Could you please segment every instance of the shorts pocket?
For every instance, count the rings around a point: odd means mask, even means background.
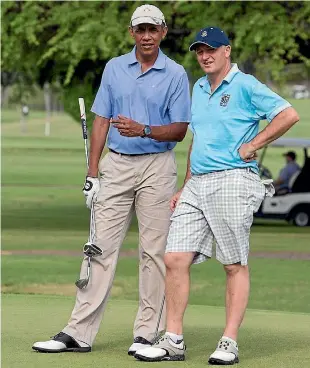
[[[249,201],[250,206],[253,212],[257,212],[261,204],[265,197],[266,189],[259,176],[259,175],[251,171],[245,170],[243,174],[243,176],[246,180],[247,184]]]

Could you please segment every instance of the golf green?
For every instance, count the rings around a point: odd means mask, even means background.
[[[73,297],[29,295],[17,295],[11,294],[2,296],[2,361],[3,367],[15,368],[24,367],[38,368],[59,367],[73,368],[98,367],[112,368],[149,366],[153,363],[142,363],[127,355],[127,350],[132,340],[132,327],[137,306],[136,302],[132,301],[114,300],[110,301],[100,330],[94,345],[92,353],[84,354],[71,353],[53,354],[42,354],[32,351],[31,347],[33,342],[47,339],[61,330],[67,321],[74,301]],[[248,310],[239,338],[240,361],[239,368],[289,368],[293,367],[300,368],[310,366],[310,351],[308,343],[310,339],[310,315],[299,313],[277,312],[258,310]],[[190,305],[185,315],[185,341],[187,345],[186,362],[174,362],[156,363],[172,367],[206,367],[209,353],[212,353],[221,334],[225,316],[224,308]]]

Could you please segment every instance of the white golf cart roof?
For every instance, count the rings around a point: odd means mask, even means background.
[[[270,147],[293,147],[310,148],[310,138],[280,138],[274,141],[269,144]]]

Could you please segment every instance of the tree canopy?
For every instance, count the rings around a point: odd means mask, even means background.
[[[77,97],[84,96],[87,106],[91,104],[100,82],[102,72],[107,61],[113,57],[126,53],[133,47],[133,42],[127,31],[131,15],[140,2],[122,1],[112,2],[96,1],[20,1],[16,2],[2,2],[2,70],[8,73],[17,73],[24,76],[24,80],[35,82],[42,86],[46,81],[62,84],[65,109],[74,117],[78,119]],[[219,26],[226,31],[232,42],[233,51],[232,56],[242,67],[244,71],[268,72],[272,79],[278,81],[285,80],[284,67],[289,62],[301,63],[310,68],[310,2],[256,1],[163,1],[161,2],[149,2],[159,7],[165,15],[169,29],[167,38],[162,42],[162,48],[170,57],[183,64],[193,78],[200,76],[201,72],[193,54],[187,51],[189,44],[198,30],[208,25]]]

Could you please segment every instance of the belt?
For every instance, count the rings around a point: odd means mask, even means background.
[[[115,151],[111,149],[109,149],[109,151],[115,154],[122,156],[127,156],[131,157],[142,156],[151,155],[161,153],[159,152],[148,153],[134,154],[130,154],[120,153]]]
[[[220,173],[232,172],[236,170],[245,170],[247,172],[251,172],[255,173],[255,171],[253,171],[251,167],[236,167],[236,168],[213,171],[205,173],[193,174],[196,176],[201,176],[213,174]]]

